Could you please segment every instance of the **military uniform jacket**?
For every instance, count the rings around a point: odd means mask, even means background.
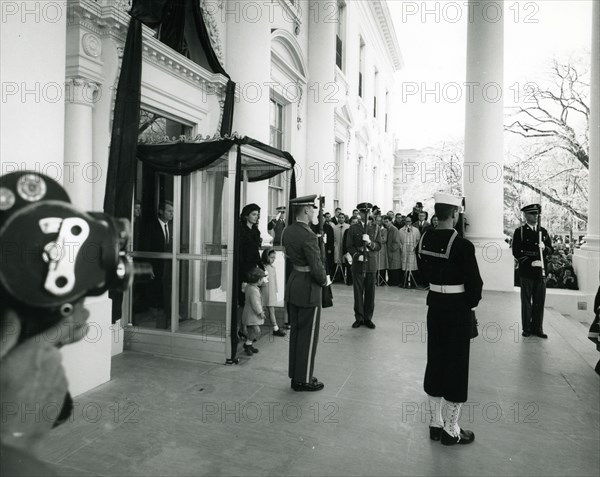
[[[536,260],[540,260],[539,237],[539,231],[535,230],[527,224],[515,229],[513,237],[512,248],[512,252],[518,263],[519,276],[532,279],[541,278],[541,267],[531,267],[532,262]],[[546,229],[541,226],[542,238],[545,248],[543,252],[545,270],[548,270],[548,263],[547,258],[553,251],[551,239]]]
[[[366,260],[366,272],[378,272],[378,253],[381,248],[380,227],[373,223],[369,223],[366,228],[366,232],[369,236],[371,240],[371,245],[368,249]],[[350,226],[347,237],[347,246],[348,252],[352,255],[354,263],[362,263],[358,261],[359,255],[362,255],[364,250],[362,236],[365,232],[365,228],[364,224],[358,223]]]
[[[267,227],[268,231],[273,231],[273,245],[281,245],[281,237],[284,229],[286,225],[285,221],[281,219],[277,220],[273,219],[268,223]]]
[[[321,306],[321,291],[327,280],[325,268],[321,258],[317,236],[306,223],[296,222],[284,230],[282,241],[286,256],[293,266],[310,267],[310,272],[301,272],[293,268],[286,283],[284,298],[285,302],[302,307],[310,307]]]
[[[432,307],[450,309],[468,309],[476,307],[481,299],[483,282],[480,275],[473,244],[466,239],[459,237],[454,229],[433,229],[425,232],[421,238],[417,247],[417,258],[419,269],[425,280],[430,283],[438,285],[457,285],[464,284],[465,293],[446,294],[429,291],[427,299],[427,305]]]

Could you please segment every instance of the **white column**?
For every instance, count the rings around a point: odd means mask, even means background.
[[[590,140],[589,157],[589,198],[587,232],[585,237],[586,243],[575,252],[573,262],[578,279],[580,289],[587,292],[595,292],[598,288],[600,264],[600,129],[600,25],[600,2],[593,2],[592,11],[592,38],[591,61],[590,100],[590,119],[589,136]]]
[[[268,144],[269,140],[269,122],[271,53],[271,28],[268,2],[248,2],[244,0],[230,0],[223,3],[221,18],[227,22],[227,60],[226,71],[237,84],[238,97],[234,106],[233,130],[242,136],[248,136]],[[248,183],[246,203],[256,203],[262,208],[259,228],[264,241],[269,236],[267,230],[268,188],[266,180],[256,183]]]
[[[93,107],[96,95],[99,88],[97,83],[80,77],[66,79],[65,128],[64,177],[63,184],[73,203],[83,210],[91,210],[93,206],[93,181],[95,180],[96,172],[93,162]]]
[[[336,23],[327,21],[328,2],[311,2],[311,9],[318,9],[309,15],[308,30],[309,37],[308,52],[309,87],[307,94],[307,130],[306,171],[305,190],[298,190],[298,195],[315,194],[321,194],[325,192],[324,183],[324,175],[331,171],[324,169],[324,164],[335,162],[333,154],[335,138],[335,104],[342,104],[340,99],[326,100],[326,95],[331,96],[331,86],[335,81],[335,35]],[[330,209],[332,197],[326,197],[326,210]],[[314,167],[318,167],[318,175],[314,171]]]
[[[467,238],[475,244],[479,266],[486,289],[513,290],[513,258],[503,235],[503,157],[504,153],[503,134],[503,102],[502,98],[504,57],[504,38],[503,3],[487,0],[469,0],[469,15],[467,41],[467,94],[465,124],[465,165],[463,173],[464,191],[466,200]]]
[[[64,92],[66,37],[65,32],[68,14],[65,2],[54,2],[46,8],[47,1],[30,1],[26,2],[1,2],[0,51],[0,83],[2,87],[2,97],[0,107],[0,174],[28,169],[44,173],[62,183],[64,112]]]

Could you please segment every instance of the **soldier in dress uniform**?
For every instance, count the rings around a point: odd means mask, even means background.
[[[380,233],[379,226],[373,222],[369,222],[368,217],[372,204],[366,202],[357,205],[360,215],[359,223],[352,225],[348,231],[347,242],[347,248],[352,258],[352,266],[355,322],[351,325],[354,329],[364,325],[371,329],[376,327],[372,320],[375,302],[375,276],[378,271],[377,261],[378,253],[381,248]]]
[[[474,432],[460,429],[458,422],[462,403],[467,401],[470,341],[471,331],[471,314],[480,301],[483,283],[479,273],[473,244],[459,236],[453,228],[457,222],[462,199],[451,195],[438,193],[435,197],[435,212],[439,219],[438,228],[424,232],[417,246],[417,258],[420,270],[430,285],[427,301],[428,308],[427,319],[428,342],[427,349],[427,364],[424,381],[424,390],[429,395],[430,417],[430,439],[441,440],[443,445],[468,444],[474,441]],[[442,417],[442,406],[447,405],[447,418],[445,422]]]
[[[270,221],[267,225],[268,232],[273,238],[273,246],[281,246],[281,239],[283,231],[286,225],[285,215],[286,211],[286,206],[281,206],[276,208],[277,214],[275,218]]]
[[[547,270],[547,258],[553,251],[551,239],[546,229],[540,226],[538,220],[541,213],[541,204],[531,204],[520,209],[525,215],[526,224],[516,229],[513,235],[512,251],[519,264],[518,273],[520,280],[520,286],[522,325],[522,335],[526,337],[532,335],[547,339],[547,335],[543,331],[543,319],[546,290],[546,280],[544,271]]]
[[[297,391],[320,391],[325,385],[313,376],[314,362],[317,347],[322,299],[322,288],[331,284],[321,257],[317,236],[310,228],[315,213],[317,196],[311,195],[290,200],[291,212],[297,221],[285,228],[282,239],[286,255],[293,267],[286,283],[284,298],[287,308],[290,325],[289,374],[292,390]]]

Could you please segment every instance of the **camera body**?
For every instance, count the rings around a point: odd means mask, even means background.
[[[62,186],[52,179],[36,172],[22,171],[0,176],[0,301],[9,304],[37,321],[36,327],[24,327],[41,332],[72,312],[74,303],[86,296],[102,295],[107,290],[124,291],[131,285],[135,271],[133,264],[125,251],[131,234],[128,220],[115,218],[103,213],[81,211],[74,206]]]

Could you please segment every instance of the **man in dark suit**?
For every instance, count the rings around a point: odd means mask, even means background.
[[[335,248],[335,237],[333,228],[331,224],[331,214],[328,212],[324,214],[323,234],[324,233],[326,237],[325,245],[326,261],[326,271],[329,276],[333,275],[335,268],[334,252]]]
[[[317,237],[310,227],[315,213],[317,196],[313,195],[289,200],[296,221],[284,230],[282,241],[287,256],[293,267],[286,283],[284,298],[287,308],[290,325],[289,370],[288,374],[291,381],[291,388],[295,391],[320,391],[325,385],[313,376],[314,363],[317,346],[322,302],[322,288],[332,283],[325,271],[325,267],[322,261]]]
[[[148,299],[151,307],[163,309],[164,313],[156,312],[156,328],[166,329],[169,327],[171,314],[171,303],[172,273],[171,260],[165,258],[147,259],[153,269],[152,281],[147,288],[148,292]],[[165,200],[160,202],[157,216],[149,220],[144,227],[144,233],[141,238],[143,251],[166,253],[170,253],[172,249],[172,237],[173,233],[172,224],[174,210],[172,201]]]
[[[380,229],[378,225],[367,219],[373,204],[367,203],[362,203],[356,206],[360,213],[360,219],[359,223],[352,225],[348,231],[347,244],[348,251],[352,257],[352,267],[354,298],[354,305],[355,321],[351,327],[357,328],[364,324],[368,328],[372,329],[376,327],[372,320],[375,303],[375,276],[378,270],[377,256],[381,248]]]
[[[331,222],[333,225],[337,225],[339,220],[339,217],[342,213],[342,209],[339,207],[337,207],[334,212],[334,216],[331,218]]]
[[[522,326],[522,336],[527,337],[533,334],[546,340],[547,336],[543,331],[543,319],[546,290],[545,270],[547,269],[547,257],[553,253],[552,243],[547,230],[539,225],[538,220],[541,210],[541,204],[531,204],[520,209],[525,215],[526,224],[516,229],[513,235],[512,253],[518,262],[518,274],[520,279]]]
[[[422,211],[418,213],[418,218],[417,222],[414,223],[414,226],[418,228],[418,229],[421,234],[422,235],[425,230],[430,226],[430,224],[426,219],[426,212]]]
[[[396,213],[395,216],[393,223],[394,227],[395,227],[399,230],[403,228],[404,226],[404,218],[401,213]]]

